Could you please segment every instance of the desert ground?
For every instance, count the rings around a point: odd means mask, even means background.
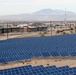
[[[55,28],[53,27],[52,29],[51,28],[48,28],[48,30],[47,31],[38,31],[38,32],[12,32],[12,33],[8,33],[8,38],[21,38],[21,37],[36,37],[36,36],[54,36],[54,35],[72,34],[72,33],[76,33],[76,30],[73,25],[73,27],[57,27]],[[7,39],[7,33],[4,33],[4,34],[0,34],[0,40],[4,40],[4,39]],[[71,29],[70,31],[69,29]],[[72,29],[71,28],[72,28]],[[72,30],[73,29],[73,30]]]
[[[76,57],[74,58],[72,57],[68,59],[67,58],[63,59],[65,58],[32,58],[31,60],[25,61],[19,61],[11,62],[4,64],[6,63],[0,63],[0,70],[3,69],[11,68],[16,67],[29,65],[36,66],[41,65],[45,66],[49,66],[56,65],[57,67],[64,66],[68,65],[68,66],[72,67],[76,67]],[[62,32],[58,33],[55,31],[60,30],[65,30],[65,32],[66,34],[70,34],[75,33],[75,30],[72,30],[66,31],[66,29],[69,29],[64,27],[63,28],[57,27],[59,28],[52,28],[52,32],[51,33],[51,28],[48,29],[48,32],[44,33],[46,32],[24,32],[22,33],[20,32],[8,33],[8,38],[15,38],[28,37],[42,36],[48,36],[61,35],[64,33]],[[0,40],[7,39],[7,34],[2,34],[4,35],[0,35]]]
[[[0,70],[3,69],[12,68],[16,67],[29,65],[36,66],[41,65],[45,66],[49,66],[56,65],[57,67],[66,66],[68,65],[70,67],[76,67],[76,57],[74,58],[68,58],[70,59],[66,58],[62,59],[64,58],[46,58],[42,57],[44,58],[32,58],[31,60],[25,61],[20,61],[10,62],[6,64],[1,63],[0,66]]]

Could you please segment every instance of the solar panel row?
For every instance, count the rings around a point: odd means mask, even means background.
[[[0,70],[0,75],[76,75],[76,67],[71,68],[68,66],[56,67],[55,65],[51,66],[44,67],[43,65],[31,67],[33,66],[29,65],[27,66],[17,67],[8,69]]]
[[[51,56],[55,56],[53,57],[58,56],[76,56],[76,34],[72,34],[70,35],[66,35],[54,36],[50,37],[52,36],[40,37],[36,37],[22,38],[9,39],[9,40],[0,41],[0,62],[7,62],[20,60],[24,60],[31,59],[31,57],[36,56],[34,57],[45,56],[43,57]]]

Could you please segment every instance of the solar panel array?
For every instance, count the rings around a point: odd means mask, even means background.
[[[35,56],[36,57],[43,56],[45,57],[52,56],[56,57],[54,56],[76,56],[76,34],[70,34],[72,35],[67,35],[53,36],[38,37],[21,38],[10,39],[8,40],[0,41],[0,61],[1,63],[6,62],[8,62],[20,60],[24,60],[31,59],[31,57]]]
[[[76,67],[73,67],[71,68],[68,66],[57,67],[53,65],[54,66],[49,66],[45,67],[42,65],[38,66],[34,66],[34,67],[30,65],[26,66],[18,67],[8,69],[0,70],[0,75],[76,75]]]

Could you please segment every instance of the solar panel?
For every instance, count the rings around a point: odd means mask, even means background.
[[[0,41],[0,63],[7,62],[22,60],[27,60],[32,58],[33,57],[38,57],[42,56],[44,57],[55,56],[53,57],[60,56],[64,56],[62,57],[69,56],[74,56],[72,57],[76,56],[76,34],[71,34],[69,35],[65,35],[53,36],[37,37],[21,38],[17,38],[11,39]]]
[[[0,75],[75,75],[76,73],[76,67],[71,68],[68,66],[57,67],[55,66],[49,66],[45,67],[42,65],[38,66],[34,66],[34,67],[30,65],[26,66],[24,66],[12,68],[1,70],[0,71]],[[50,69],[50,70],[49,71],[49,69]],[[63,71],[63,69],[64,69],[64,70]],[[68,70],[67,71],[67,69],[68,69]]]

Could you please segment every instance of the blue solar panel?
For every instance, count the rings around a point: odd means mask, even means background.
[[[67,35],[53,36],[38,37],[21,38],[17,38],[11,39],[0,41],[0,62],[6,62],[15,61],[22,60],[26,60],[30,59],[35,56],[35,57],[39,57],[41,56],[45,57],[52,56],[56,57],[57,56],[64,56],[62,57],[69,56],[74,56],[72,57],[76,56],[76,34],[69,34],[71,35]]]
[[[38,66],[34,66],[34,67],[30,65],[26,66],[18,67],[8,69],[0,70],[0,75],[75,75],[76,73],[76,67],[71,68],[68,66],[57,67],[55,66],[49,66],[45,67],[42,65]]]

